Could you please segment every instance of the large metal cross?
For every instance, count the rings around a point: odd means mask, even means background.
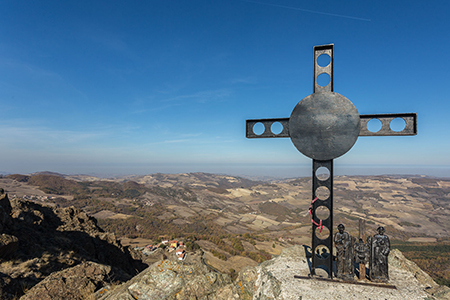
[[[333,262],[332,248],[333,234],[333,159],[342,155],[351,149],[359,136],[401,136],[417,134],[417,113],[383,114],[360,115],[352,102],[345,97],[333,91],[333,84],[334,44],[314,46],[314,74],[313,93],[303,99],[296,105],[289,118],[267,119],[254,119],[246,121],[246,138],[279,138],[290,137],[295,147],[302,153],[313,160],[312,173],[312,205],[311,209],[312,227],[312,262],[311,275],[315,275],[315,269],[320,268],[327,270],[328,278],[332,278]],[[391,121],[398,118],[404,119],[404,129],[396,131],[392,129]],[[378,119],[381,127],[376,133],[368,129],[368,122],[373,119]],[[263,125],[264,130],[261,134],[255,133],[255,125],[260,123]],[[318,76],[326,76],[329,83],[318,84]],[[281,131],[274,132],[273,126],[276,122],[282,125]],[[319,176],[318,168],[327,174],[326,179]],[[319,211],[326,211],[323,213],[318,216]],[[324,228],[325,235],[321,232]],[[321,62],[323,57],[325,62]]]

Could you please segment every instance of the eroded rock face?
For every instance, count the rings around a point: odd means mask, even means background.
[[[3,232],[5,227],[10,226],[12,223],[12,218],[10,217],[11,209],[11,205],[7,194],[4,193],[3,189],[0,189],[0,231]]]
[[[73,207],[57,208],[17,199],[9,200],[5,193],[0,198],[0,225],[4,233],[0,238],[0,299],[12,299],[22,294],[55,272],[71,268],[86,262],[91,262],[111,266],[109,282],[125,282],[147,267],[141,260],[133,258],[128,248],[123,248],[113,233],[107,233],[97,226],[96,220],[85,213]]]
[[[91,262],[83,262],[77,266],[53,273],[25,293],[19,300],[42,300],[46,299],[59,300],[68,300],[66,299],[81,300],[86,299],[97,290],[104,286],[107,281],[112,277],[111,267]]]
[[[129,279],[139,271],[143,270],[147,266],[132,258],[128,249],[122,247],[113,233],[107,233],[97,226],[96,220],[85,213],[73,207],[61,208],[48,207],[32,202],[15,199],[11,201],[13,223],[8,230],[19,239],[18,257],[22,259],[42,258],[49,255],[48,262],[52,261],[51,265],[47,264],[46,275],[64,268],[73,266],[83,261],[91,261],[114,266],[122,270],[125,276],[121,280]]]
[[[100,298],[102,300],[126,300],[137,299],[141,300],[160,299],[166,299],[170,300],[179,299],[208,299],[212,300],[239,299],[239,295],[237,290],[232,283],[228,275],[209,271],[207,267],[198,262],[187,264],[182,262],[169,260],[164,260],[154,264],[133,279]]]

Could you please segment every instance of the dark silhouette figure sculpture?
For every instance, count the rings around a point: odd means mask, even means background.
[[[334,237],[334,241],[337,252],[337,260],[336,277],[346,280],[354,280],[354,265],[353,260],[354,256],[353,245],[353,239],[348,233],[344,231],[346,227],[342,224],[338,224],[338,231]]]
[[[384,234],[385,232],[384,227],[380,226],[377,230],[378,233],[373,236],[368,238],[368,242],[370,249],[370,280],[378,282],[386,282],[389,280],[388,267],[388,257],[390,250],[390,244],[388,236]]]
[[[355,244],[355,262],[359,268],[359,279],[362,280],[366,278],[366,265],[369,261],[370,252],[369,247],[366,243],[364,243],[363,239],[360,238],[358,242],[358,243]]]
[[[321,257],[325,259],[329,257],[329,254],[325,248],[323,248],[322,251]]]
[[[321,259],[325,259],[329,257],[329,255],[328,251],[324,248],[323,247],[320,254],[320,250],[319,247],[316,251],[316,256]]]

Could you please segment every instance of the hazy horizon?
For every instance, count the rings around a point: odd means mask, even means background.
[[[280,178],[310,177],[312,166],[307,164],[291,165],[253,165],[249,164],[233,165],[226,164],[204,165],[179,164],[173,165],[161,164],[157,165],[153,164],[151,165],[129,166],[129,168],[121,166],[100,166],[89,168],[80,168],[77,172],[73,169],[55,168],[46,168],[10,170],[0,170],[0,174],[30,174],[42,172],[53,172],[65,175],[88,175],[102,178],[127,176],[134,175],[148,175],[157,173],[172,174],[200,172],[235,176],[254,177]],[[355,176],[386,175],[393,175],[443,177],[450,177],[450,166],[437,167],[435,166],[399,165],[395,166],[391,165],[362,165],[338,164],[334,163],[334,175],[338,176],[342,175]]]

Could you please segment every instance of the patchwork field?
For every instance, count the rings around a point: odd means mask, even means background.
[[[57,175],[35,175],[26,179],[25,175],[9,176],[0,178],[0,184],[11,196],[31,198],[35,200],[62,205],[79,205],[99,220],[134,220],[131,216],[138,216],[145,219],[149,213],[161,222],[183,227],[203,221],[202,215],[220,228],[221,232],[231,234],[260,233],[272,238],[287,236],[297,239],[310,235],[310,221],[308,211],[311,200],[311,179],[302,178],[264,182],[229,176],[201,173],[190,174],[157,174],[111,179],[96,179],[91,176],[59,176],[67,183],[58,185],[59,189],[55,187],[32,185],[31,182],[44,183]],[[416,241],[426,241],[450,238],[450,180],[446,178],[386,176],[336,176],[334,182],[334,214],[335,224],[344,223],[350,232],[357,232],[358,218],[366,219],[368,226],[368,234],[372,234],[378,225],[386,226],[388,234],[397,239]],[[76,194],[63,189],[69,185]],[[91,201],[80,202],[80,198],[87,198]],[[51,190],[56,193],[46,193]],[[165,232],[154,232],[160,234]]]
[[[308,211],[311,201],[311,178],[302,178],[268,181],[257,181],[231,176],[201,173],[183,174],[155,174],[143,176],[129,176],[125,178],[97,179],[91,176],[70,176],[50,174],[12,175],[0,178],[0,185],[10,196],[46,203],[50,205],[68,206],[73,205],[94,216],[105,230],[115,232],[125,245],[140,246],[159,239],[183,237],[197,244],[205,251],[204,258],[211,266],[222,271],[231,269],[238,271],[242,266],[251,264],[279,254],[282,248],[292,244],[310,244],[312,227]],[[450,179],[419,176],[337,176],[334,180],[334,224],[343,223],[350,234],[357,237],[359,219],[367,220],[365,236],[374,235],[378,226],[384,226],[391,240],[403,243],[447,243],[450,238]],[[329,212],[324,210],[322,219],[328,218]],[[329,231],[323,231],[321,236],[330,235]]]

